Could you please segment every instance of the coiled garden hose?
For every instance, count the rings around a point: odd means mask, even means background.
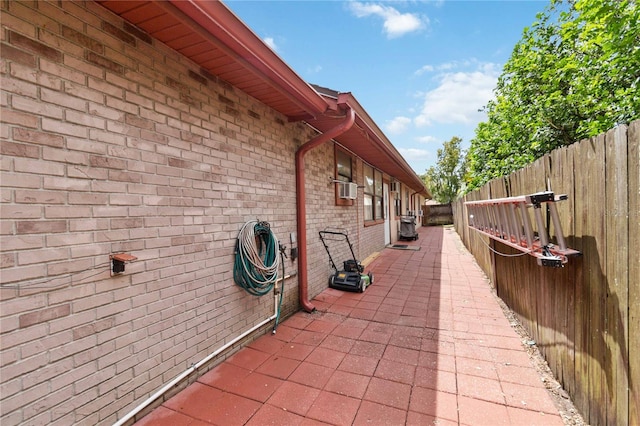
[[[280,259],[284,257],[284,249],[279,243],[268,222],[254,221],[248,221],[240,229],[236,243],[234,267],[234,280],[236,284],[253,296],[262,296],[269,293],[274,287],[278,278],[278,267],[282,264],[284,278],[284,261]],[[273,330],[274,334],[279,320],[283,294],[283,283],[277,309],[275,326]]]

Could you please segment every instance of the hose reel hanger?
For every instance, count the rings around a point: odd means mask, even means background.
[[[278,277],[278,268],[280,264],[280,259],[278,255],[278,241],[268,222],[248,221],[241,228],[236,242],[234,272],[234,280],[239,286],[252,295],[259,296],[266,294],[271,291]]]
[[[248,293],[254,296],[262,296],[274,291],[274,296],[280,298],[276,303],[277,312],[274,333],[278,323],[283,296],[283,291],[285,272],[284,260],[286,247],[280,244],[269,223],[265,221],[252,220],[247,222],[241,227],[236,241],[233,274],[235,283]],[[278,269],[282,267],[282,284],[279,289],[277,285],[279,278]]]

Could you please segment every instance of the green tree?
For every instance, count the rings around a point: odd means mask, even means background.
[[[443,143],[443,147],[438,149],[437,154],[437,161],[436,165],[429,168],[424,176],[425,183],[436,201],[440,203],[445,204],[452,202],[459,194],[463,183],[463,152],[460,147],[462,139],[455,136],[452,139]]]
[[[469,189],[481,186],[491,179],[508,174],[554,149],[603,132],[620,123],[626,123],[640,117],[640,10],[636,0],[553,0],[546,10],[537,16],[537,21],[529,28],[524,29],[522,38],[516,45],[497,83],[494,100],[489,102],[485,108],[488,119],[477,127],[467,157],[468,167],[466,181]]]

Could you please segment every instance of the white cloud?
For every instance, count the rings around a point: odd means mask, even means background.
[[[430,65],[424,65],[419,69],[414,72],[414,75],[421,75],[428,72],[432,72],[435,70],[434,66]]]
[[[262,40],[273,50],[278,52],[278,48],[273,37],[266,37]]]
[[[416,14],[406,13],[402,13],[393,7],[372,3],[364,3],[355,1],[349,3],[349,7],[356,17],[360,18],[372,15],[380,17],[384,20],[383,26],[388,38],[392,38],[399,37],[408,33],[421,30],[427,26],[429,22],[428,17],[422,17]]]
[[[477,64],[477,61],[475,59],[461,62],[455,61],[443,63],[436,65],[427,64],[422,66],[422,67],[413,73],[418,76],[428,72],[441,71],[446,71],[451,70],[456,68],[467,67],[473,64]]]
[[[443,63],[439,65],[438,66],[438,70],[450,70],[458,67],[458,63],[454,61],[454,62]]]
[[[483,120],[485,116],[483,112],[478,112],[493,96],[493,92],[501,69],[495,64],[487,63],[477,64],[476,70],[470,71],[462,71],[443,73],[437,77],[438,86],[434,89],[424,93],[424,101],[421,112],[415,117],[414,121],[417,126],[427,126],[435,122],[442,123],[459,123],[468,125],[475,124]]]
[[[412,120],[408,117],[398,116],[389,121],[387,121],[385,126],[385,130],[391,134],[399,134],[404,132],[411,123]]]
[[[416,139],[417,141],[423,144],[435,143],[439,142],[439,139],[433,136],[428,135],[426,136],[417,137]]]
[[[410,159],[413,161],[430,160],[432,156],[431,152],[427,150],[414,148],[398,148],[398,150],[405,159]]]

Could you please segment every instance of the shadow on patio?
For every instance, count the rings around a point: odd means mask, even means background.
[[[420,246],[420,250],[385,249],[368,267],[375,275],[375,283],[363,293],[346,293],[328,288],[313,300],[318,311],[311,314],[299,312],[280,324],[276,335],[264,335],[210,371],[141,420],[136,425],[304,425],[321,424],[344,425],[486,425],[563,425],[562,420],[521,343],[491,291],[486,278],[462,244],[453,228],[429,227],[420,229],[420,239],[407,245]]]

